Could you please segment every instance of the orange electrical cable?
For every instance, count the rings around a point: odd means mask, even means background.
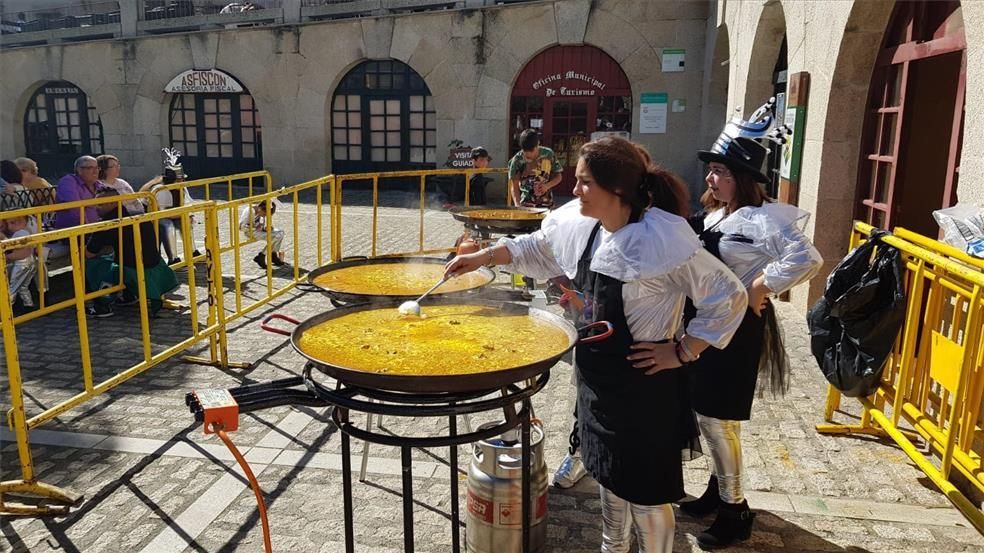
[[[253,473],[245,459],[219,424],[213,424],[212,427],[215,432],[228,448],[244,471],[257,500],[258,507],[263,533],[264,547],[266,553],[272,553],[272,548],[269,525],[264,501],[260,487]]]

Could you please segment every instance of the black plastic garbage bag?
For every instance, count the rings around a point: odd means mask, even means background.
[[[811,349],[825,378],[846,396],[853,397],[869,396],[876,390],[887,358],[904,323],[906,311],[906,298],[902,276],[903,267],[900,251],[881,242],[880,237],[888,233],[881,231],[872,234],[872,238],[848,254],[837,266],[828,278],[824,294],[809,311],[807,318],[811,339]],[[872,252],[877,244],[877,252],[872,260]]]

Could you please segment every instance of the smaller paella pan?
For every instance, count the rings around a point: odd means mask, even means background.
[[[417,256],[401,256],[397,257],[347,259],[326,265],[308,273],[307,283],[325,293],[333,300],[340,303],[359,303],[385,301],[405,301],[417,298],[443,277],[446,260],[440,258]],[[459,297],[473,294],[486,286],[496,278],[492,269],[482,268],[477,271],[454,278],[438,287],[431,295],[437,297]]]
[[[455,219],[462,222],[470,229],[495,234],[531,233],[539,229],[542,221],[548,211],[548,208],[516,207],[501,207],[471,206],[454,208],[449,211]]]

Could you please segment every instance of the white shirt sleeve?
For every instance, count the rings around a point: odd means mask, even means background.
[[[670,280],[687,296],[691,298],[697,311],[695,318],[688,323],[686,330],[686,334],[702,339],[718,349],[726,347],[741,323],[747,308],[747,294],[744,286],[729,268],[704,249],[700,249],[692,258],[669,273]]]
[[[551,278],[564,274],[563,270],[557,262],[551,249],[548,241],[542,230],[514,238],[501,238],[497,244],[504,245],[508,250],[512,259],[511,263],[502,267],[506,271],[516,272],[537,279],[544,279]]]
[[[819,270],[823,262],[822,256],[806,236],[792,225],[769,237],[766,242],[766,247],[774,260],[763,269],[765,285],[774,293],[780,294],[813,277]]]

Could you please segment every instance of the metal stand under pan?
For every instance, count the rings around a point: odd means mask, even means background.
[[[532,414],[531,397],[544,388],[549,378],[549,371],[520,383],[511,384],[501,389],[476,392],[422,394],[395,392],[352,386],[339,382],[331,386],[318,382],[314,376],[322,376],[308,363],[303,374],[303,383],[313,396],[333,406],[331,418],[341,431],[345,543],[346,553],[354,553],[354,523],[350,437],[368,442],[399,447],[401,452],[404,552],[414,552],[413,498],[411,448],[449,447],[451,501],[452,551],[460,553],[460,520],[458,464],[457,446],[493,437],[519,426],[521,431],[522,533],[523,552],[529,552],[532,511],[530,496],[531,483],[530,456],[530,422]],[[448,417],[448,434],[432,436],[405,436],[381,433],[357,427],[350,419],[351,412],[400,417]],[[456,416],[500,410],[504,413],[502,423],[476,431],[458,433]]]

